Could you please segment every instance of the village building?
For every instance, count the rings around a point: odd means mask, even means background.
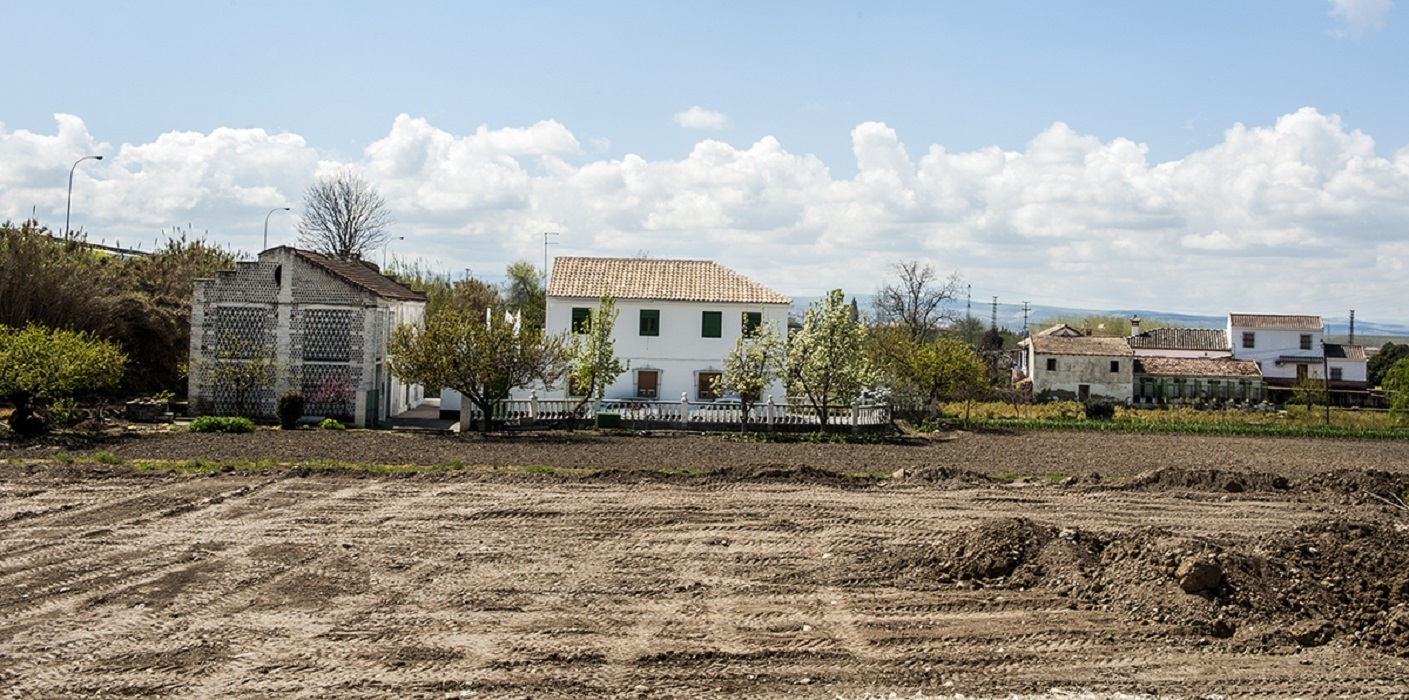
[[[1134,354],[1125,338],[1116,337],[1086,336],[1067,325],[1047,329],[1021,341],[1019,345],[1023,352],[1023,371],[1032,382],[1031,391],[1035,400],[1070,400],[1083,401],[1094,399],[1120,403],[1127,403],[1132,398],[1134,365]]]
[[[550,332],[580,333],[602,294],[614,295],[618,316],[612,335],[617,356],[630,365],[628,371],[606,390],[605,399],[710,401],[719,398],[712,383],[723,372],[723,361],[746,329],[768,324],[786,341],[791,299],[712,261],[631,258],[564,257],[555,259],[546,297],[546,329]],[[781,402],[786,392],[780,380],[767,393]],[[569,388],[559,387],[560,395]]]
[[[387,342],[396,326],[422,324],[427,297],[382,274],[372,262],[331,258],[309,251],[282,246],[263,251],[255,261],[238,262],[235,270],[218,270],[214,278],[196,280],[192,303],[189,396],[195,414],[233,415],[240,411],[257,418],[274,418],[276,396],[291,389],[301,390],[308,401],[304,413],[351,420],[357,426],[371,426],[422,402],[422,387],[404,384],[387,371]],[[273,382],[243,393],[210,381],[206,368],[215,363],[249,362],[256,358],[272,360]]]

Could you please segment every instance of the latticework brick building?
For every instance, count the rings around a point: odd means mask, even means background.
[[[219,270],[213,279],[196,280],[193,297],[189,396],[192,412],[201,415],[232,415],[242,412],[252,417],[273,418],[276,396],[290,389],[301,389],[309,401],[304,413],[347,419],[360,426],[372,425],[418,404],[424,398],[421,386],[404,384],[386,371],[387,343],[396,325],[422,323],[427,297],[380,273],[373,263],[333,259],[308,251],[282,246],[263,251],[256,261],[238,263],[235,270]],[[272,384],[241,392],[217,380],[209,369],[217,364],[267,362],[274,368]]]

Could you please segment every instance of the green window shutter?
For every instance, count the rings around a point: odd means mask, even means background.
[[[702,317],[702,337],[709,338],[718,338],[722,337],[722,312],[714,311],[704,311]]]
[[[659,318],[660,314],[659,310],[653,309],[645,309],[640,310],[639,323],[639,336],[659,336]]]
[[[577,307],[572,309],[572,332],[576,334],[584,334],[588,332],[590,326],[591,312],[590,308]]]
[[[742,330],[743,334],[747,335],[756,331],[761,327],[762,321],[762,312],[744,312],[742,316]]]

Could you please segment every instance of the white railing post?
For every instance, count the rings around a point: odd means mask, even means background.
[[[530,420],[537,421],[539,417],[539,400],[535,390],[531,390],[529,398],[529,416]]]
[[[851,407],[851,427],[854,428],[858,425],[858,416],[860,408],[860,398],[853,400]]]
[[[680,408],[681,412],[680,416],[680,420],[684,422],[689,420],[688,401],[688,392],[682,392],[680,402]]]
[[[766,410],[767,414],[767,425],[770,432],[774,429],[775,423],[775,417],[776,407],[774,397],[770,394],[767,398]]]

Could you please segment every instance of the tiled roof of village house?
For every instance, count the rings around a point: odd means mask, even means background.
[[[722,303],[791,304],[790,299],[712,261],[635,258],[560,257],[555,259],[547,292],[548,296],[578,298],[597,298],[605,291],[618,298]]]
[[[1128,343],[1134,348],[1153,349],[1198,350],[1230,350],[1225,330],[1207,329],[1183,329],[1161,328],[1143,332],[1130,338]]]
[[[1229,358],[1180,358],[1158,357],[1138,357],[1135,361],[1134,373],[1159,376],[1194,377],[1222,377],[1255,378],[1261,376],[1259,365],[1254,361]]]
[[[1036,353],[1048,355],[1115,356],[1132,356],[1133,352],[1125,338],[1098,336],[1069,337],[1034,335],[1029,338]]]
[[[413,290],[390,277],[381,274],[374,264],[358,260],[343,260],[300,249],[295,251],[298,256],[313,265],[348,283],[384,298],[403,300],[427,301],[426,293]]]
[[[1343,359],[1355,361],[1366,361],[1368,357],[1366,350],[1363,345],[1339,344],[1326,343],[1325,348],[1325,354],[1328,359]]]
[[[1321,316],[1297,315],[1278,315],[1230,313],[1229,317],[1231,326],[1238,328],[1244,328],[1274,330],[1300,330],[1319,331],[1323,329]]]

